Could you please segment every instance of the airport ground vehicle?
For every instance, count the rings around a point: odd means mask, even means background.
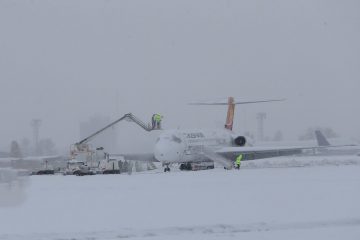
[[[122,170],[122,161],[117,159],[105,159],[101,161],[99,165],[99,169],[100,173],[105,174],[120,174]]]
[[[109,124],[80,141],[72,145],[70,151],[70,160],[67,167],[65,174],[89,175],[96,174],[117,174],[121,172],[122,165],[120,166],[125,159],[109,159],[109,154],[105,152],[103,147],[98,147],[94,148],[89,142],[97,136],[106,130],[114,126],[118,123],[125,120],[135,123],[142,128],[147,131],[159,130],[158,128],[154,128],[151,124],[146,124],[140,120],[131,113],[127,113],[120,118],[113,122]]]
[[[96,169],[87,165],[86,162],[82,161],[75,160],[71,160],[67,162],[67,167],[65,170],[63,174],[66,175],[75,175],[79,176],[88,175],[92,175],[96,174]]]
[[[52,169],[43,169],[45,170],[40,170],[34,173],[33,175],[52,175],[56,172]]]
[[[192,162],[184,163],[180,164],[180,165],[179,169],[183,171],[194,171],[201,170],[214,169],[214,162],[212,161],[204,161],[200,162]]]
[[[73,172],[73,175],[80,176],[89,175],[93,175],[97,174],[96,170],[94,169],[89,168],[91,167],[82,166],[81,167]]]

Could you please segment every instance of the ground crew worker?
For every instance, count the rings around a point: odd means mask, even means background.
[[[153,114],[152,117],[152,129],[155,129],[155,115],[157,114]]]
[[[241,153],[236,159],[235,164],[236,162],[236,169],[238,169],[239,171],[240,167],[242,158],[243,160],[243,156]]]
[[[156,129],[160,129],[161,128],[161,124],[162,116],[159,114],[155,114],[154,119],[155,117],[155,123]]]

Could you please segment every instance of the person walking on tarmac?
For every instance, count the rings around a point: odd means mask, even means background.
[[[242,158],[243,160],[243,156],[241,153],[236,159],[235,163],[236,165],[236,169],[238,169],[239,171],[240,167]]]

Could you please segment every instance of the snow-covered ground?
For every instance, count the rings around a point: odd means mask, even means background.
[[[136,173],[132,175],[104,175],[79,177],[73,176],[34,176],[30,178],[30,183],[26,189],[26,201],[19,205],[0,209],[0,239],[120,239],[124,238],[137,239],[309,239],[360,239],[360,157],[293,157],[244,162],[241,170],[226,171],[220,168],[206,171],[162,173],[160,169],[154,172]]]

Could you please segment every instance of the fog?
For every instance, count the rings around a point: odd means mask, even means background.
[[[188,1],[121,1],[109,0],[99,1],[79,0],[75,1],[1,0],[0,5],[0,151],[9,151],[11,140],[32,139],[31,119],[41,118],[40,137],[52,138],[59,150],[68,149],[69,145],[79,140],[79,124],[95,115],[104,116],[114,120],[130,111],[143,120],[150,121],[151,114],[158,112],[164,116],[163,123],[164,128],[200,128],[222,127],[226,116],[226,107],[190,106],[186,104],[198,100],[215,100],[233,96],[238,99],[248,100],[272,98],[286,98],[286,102],[255,105],[237,106],[234,131],[256,131],[256,112],[266,112],[265,134],[270,135],[281,129],[286,139],[295,139],[310,126],[323,126],[332,128],[344,138],[360,138],[360,117],[358,104],[360,100],[360,1],[339,1],[330,0],[306,1],[287,0],[281,1],[220,1],[210,0]],[[125,122],[117,125],[119,152],[150,151],[157,133],[145,133],[133,124]]]

